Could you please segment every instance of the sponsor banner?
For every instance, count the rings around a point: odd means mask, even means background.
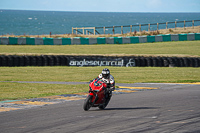
[[[88,57],[84,58],[69,58],[69,66],[77,66],[81,67],[86,66],[116,66],[120,67],[124,66],[129,67],[133,67],[135,66],[135,62],[134,58],[127,59],[126,57],[126,59],[120,58],[105,58],[107,57],[98,58],[100,57],[96,58],[91,58]]]

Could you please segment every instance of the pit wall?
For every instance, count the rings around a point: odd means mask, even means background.
[[[187,41],[200,40],[200,33],[191,33],[187,34],[168,34],[164,35],[148,36],[141,36],[121,37],[107,37],[87,38],[76,37],[72,38],[26,38],[8,37],[0,37],[0,44],[5,45],[73,45],[92,44],[127,44],[142,43],[159,42],[178,41]]]

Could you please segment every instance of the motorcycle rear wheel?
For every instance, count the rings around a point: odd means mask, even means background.
[[[92,101],[91,103],[92,99],[93,96],[89,95],[88,96],[85,100],[83,107],[84,110],[87,111],[90,109],[91,105]]]

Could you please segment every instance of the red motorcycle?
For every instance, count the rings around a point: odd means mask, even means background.
[[[107,89],[110,88],[107,85],[102,79],[96,78],[98,79],[94,79],[89,85],[89,93],[87,97],[84,102],[83,108],[86,112],[87,111],[92,107],[98,107],[100,109],[105,109],[105,108],[108,104],[110,100],[112,95],[112,91]],[[107,92],[109,91],[109,93],[105,93]]]

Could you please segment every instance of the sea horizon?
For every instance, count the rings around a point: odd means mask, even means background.
[[[143,24],[156,23],[162,23],[179,21],[183,21],[200,20],[200,12],[95,12],[87,11],[89,12],[83,11],[60,11],[38,10],[29,10],[7,9],[0,9],[0,35],[10,34],[19,35],[34,35],[49,34],[50,32],[53,34],[72,34],[72,27],[103,27],[122,26]],[[124,34],[130,32],[130,27],[123,27]],[[112,29],[107,27],[106,32],[108,34],[112,34]],[[121,33],[121,28],[116,28],[114,33]],[[150,30],[156,30],[157,26],[150,26]],[[163,29],[167,26],[163,25],[159,25],[159,29]],[[139,27],[133,27],[133,31],[139,31]],[[174,28],[174,24],[168,24],[169,28]],[[195,22],[195,26],[200,25],[200,21]],[[99,29],[98,32],[102,34],[104,29]],[[183,27],[183,24],[178,23],[177,26],[179,27]],[[186,27],[188,26],[192,26],[192,23],[186,23]],[[142,30],[148,30],[148,26],[142,28]]]
[[[105,11],[68,11],[54,10],[37,10],[23,9],[0,9],[0,10],[4,10],[19,11],[45,11],[49,12],[47,11],[52,12],[83,12],[88,13],[86,12],[99,13],[200,13],[200,12],[119,12]]]

